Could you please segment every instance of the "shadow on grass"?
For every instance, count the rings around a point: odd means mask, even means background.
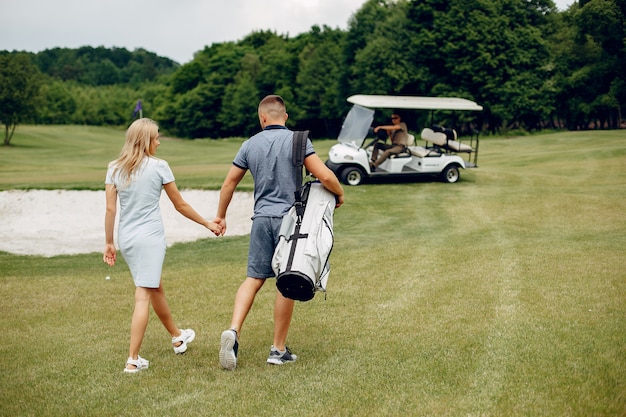
[[[362,183],[365,184],[400,184],[421,183],[419,184],[428,183],[446,183],[441,180],[440,176],[436,174],[430,175],[418,174],[412,175],[408,174],[399,174],[397,175],[376,175],[364,179]],[[474,183],[475,181],[471,178],[462,175],[457,183],[467,182],[468,183]]]

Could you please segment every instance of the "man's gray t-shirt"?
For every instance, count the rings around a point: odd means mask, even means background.
[[[295,200],[297,170],[303,168],[296,168],[292,161],[292,150],[293,132],[280,126],[269,126],[265,129],[244,142],[233,160],[233,164],[240,168],[249,170],[254,180],[254,217],[281,217],[286,214]],[[316,153],[311,142],[307,137],[305,156]]]

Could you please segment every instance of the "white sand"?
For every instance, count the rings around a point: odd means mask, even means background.
[[[90,191],[34,190],[24,191],[16,190],[0,192],[0,251],[23,255],[40,255],[49,257],[57,255],[101,252],[104,246],[105,191]],[[180,242],[188,242],[215,236],[209,230],[186,218],[176,211],[166,194],[162,191],[161,202],[161,213],[163,218],[168,246]],[[227,214],[227,236],[232,236],[249,234],[253,209],[253,193],[235,193]],[[202,215],[209,220],[216,215],[219,191],[181,190],[182,197]]]

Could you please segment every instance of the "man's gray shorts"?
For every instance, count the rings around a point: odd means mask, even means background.
[[[279,234],[282,221],[282,217],[254,217],[251,229],[248,257],[247,277],[264,279],[274,277],[275,275],[271,267],[271,263],[274,251],[279,241]]]

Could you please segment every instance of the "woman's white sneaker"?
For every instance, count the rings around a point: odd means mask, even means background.
[[[188,347],[187,345],[195,339],[195,332],[191,329],[185,329],[181,331],[181,335],[172,339],[172,343],[175,354],[182,354],[186,352]],[[180,343],[180,345],[177,344]]]
[[[138,359],[136,360],[135,360],[130,357],[128,359],[126,363],[126,365],[124,369],[124,372],[129,373],[136,373],[149,367],[149,361],[143,358],[138,355]],[[129,365],[135,367],[128,368]]]

